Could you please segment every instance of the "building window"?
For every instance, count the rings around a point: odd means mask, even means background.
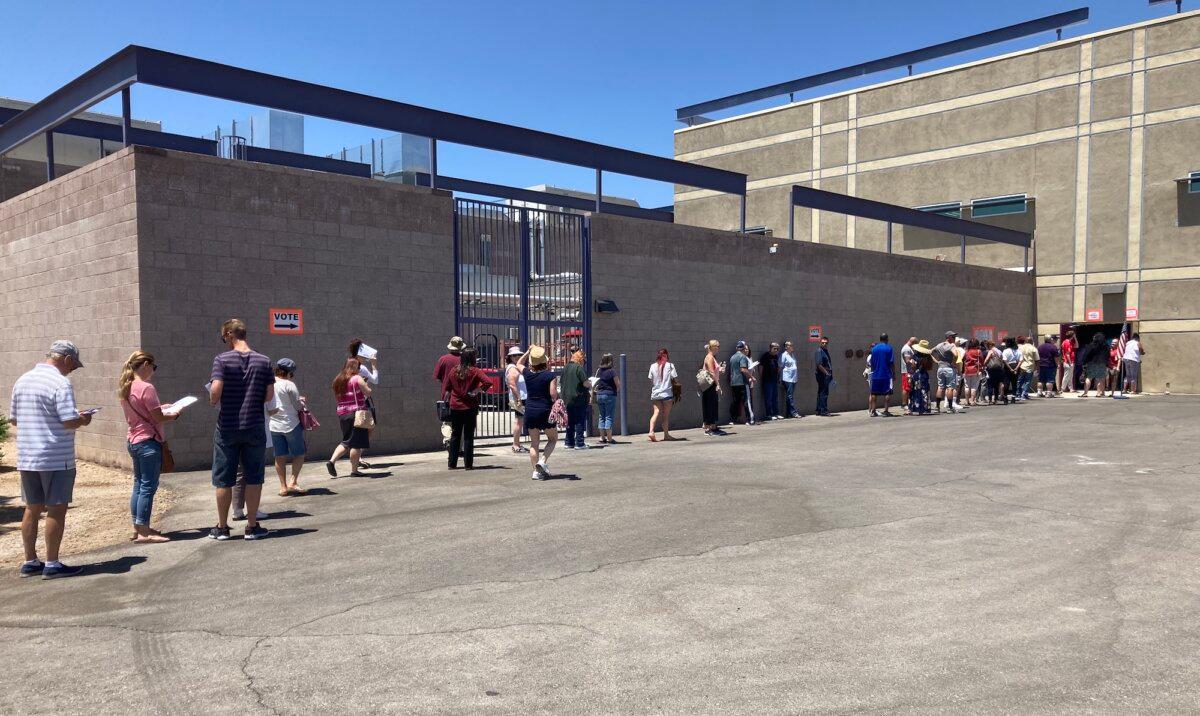
[[[971,204],[973,218],[1025,213],[1027,206],[1027,198],[1025,194],[973,200]]]
[[[1191,172],[1188,176],[1187,189],[1188,193],[1200,193],[1200,172]]]
[[[961,208],[960,204],[956,202],[947,203],[916,207],[917,210],[937,214],[954,218],[961,218]]]

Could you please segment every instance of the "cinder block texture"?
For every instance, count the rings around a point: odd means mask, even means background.
[[[121,152],[0,203],[0,360],[0,412],[7,413],[14,380],[40,360],[56,338],[68,338],[77,344],[86,367],[71,375],[78,406],[106,408],[77,437],[78,456],[110,464],[129,459],[123,443],[126,429],[115,394],[118,371],[128,354],[140,344],[137,233],[137,219],[132,152]]]
[[[811,413],[816,403],[812,363],[815,344],[806,340],[810,324],[829,336],[837,386],[831,395],[831,409],[842,410],[866,407],[867,385],[862,373],[866,361],[856,351],[866,350],[882,331],[890,334],[896,351],[911,334],[937,342],[949,328],[967,337],[974,326],[993,326],[1014,335],[1030,332],[1034,319],[1033,277],[1015,272],[801,242],[782,241],[711,230],[602,215],[591,219],[593,297],[616,299],[620,313],[593,316],[593,355],[627,353],[630,431],[645,432],[650,410],[648,370],[659,347],[667,347],[679,372],[685,396],[672,415],[672,426],[698,427],[701,416],[694,377],[701,364],[707,339],[716,338],[722,342],[721,361],[727,360],[737,339],[749,341],[755,360],[772,342],[795,341],[801,371],[796,400],[803,413]],[[728,416],[728,390],[721,403],[722,417]],[[761,394],[756,392],[756,410],[761,410]],[[777,242],[777,254],[768,251]]]

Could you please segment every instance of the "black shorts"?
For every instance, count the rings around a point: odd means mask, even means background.
[[[346,447],[352,449],[365,449],[370,447],[369,432],[367,429],[354,427],[354,413],[339,417],[342,433],[342,439],[341,444]]]

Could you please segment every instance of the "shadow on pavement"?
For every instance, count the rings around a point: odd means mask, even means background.
[[[492,465],[483,465],[473,466],[470,471],[502,470],[507,470],[512,469],[508,466],[496,465]]]
[[[581,477],[576,474],[564,473],[557,473],[543,479],[543,481],[561,480],[576,481],[581,480]]]
[[[273,529],[269,530],[268,539],[285,538],[318,532],[317,528],[282,528],[280,529]]]
[[[86,576],[104,574],[122,574],[130,572],[132,567],[143,563],[147,561],[147,557],[139,555],[137,556],[125,556],[118,558],[97,563],[86,565],[82,576]]]
[[[378,463],[372,462],[369,469],[384,469],[396,467],[400,467],[405,464],[401,462],[383,463]]]
[[[293,509],[289,509],[269,513],[266,519],[276,520],[281,519],[289,519],[303,517],[311,517],[311,513],[300,512]]]
[[[162,533],[165,536],[169,538],[173,541],[188,541],[207,537],[210,528],[206,527],[204,528],[188,529]]]
[[[309,496],[326,496],[339,494],[325,487],[316,487],[314,488],[307,488],[305,494],[296,496],[296,497],[301,498]]]
[[[390,477],[394,474],[390,471],[384,472],[365,472],[358,475],[349,475],[348,477],[355,479],[380,479]]]

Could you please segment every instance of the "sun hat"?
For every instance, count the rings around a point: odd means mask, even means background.
[[[523,350],[518,347],[520,346],[513,345],[507,352],[506,356],[520,356],[524,354]]]
[[[930,347],[928,340],[922,340],[913,346],[913,350],[918,353],[922,354],[927,355],[931,354],[932,350]]]
[[[547,363],[547,358],[545,348],[534,344],[529,351],[529,363],[532,365],[543,365]]]
[[[49,352],[55,354],[65,357],[70,357],[74,359],[79,368],[85,367],[79,356],[79,352],[75,344],[67,340],[56,340],[50,348]]]
[[[462,351],[466,346],[465,342],[460,336],[453,336],[450,340],[446,348],[451,351]]]

